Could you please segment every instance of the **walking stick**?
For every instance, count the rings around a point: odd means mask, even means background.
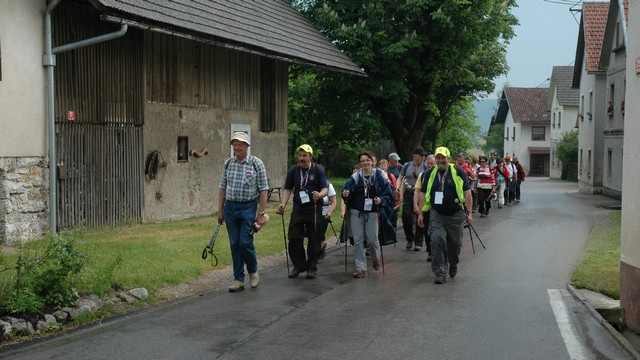
[[[333,231],[334,235],[336,239],[336,244],[338,244],[340,248],[341,252],[345,253],[340,244],[340,242],[337,233],[333,225],[333,223],[331,219],[327,219],[327,220],[331,227]]]
[[[289,264],[288,257],[289,259],[288,252],[287,244],[286,233],[284,217],[284,212],[282,213],[278,213],[281,215],[282,219],[282,223],[284,238],[284,244],[286,257],[287,267],[287,273],[290,273]]]
[[[376,239],[379,243],[381,258],[382,267],[383,273],[383,277],[385,274],[384,256],[383,254],[383,246],[379,241],[379,239]],[[377,217],[379,229],[379,232],[381,227],[380,224],[381,224],[380,217],[380,212],[378,208],[377,213]],[[384,231],[383,233],[383,238],[384,236]]]
[[[349,238],[348,240],[349,230],[349,213],[348,204],[347,206],[345,201],[345,209],[346,207],[344,221],[346,221],[345,232],[346,232],[345,237],[345,245],[344,260],[345,272],[347,272],[347,260],[348,244]]]
[[[220,229],[222,225],[222,223],[218,223],[218,224],[214,233],[208,244],[207,244],[203,250],[202,255],[202,259],[206,259],[207,258],[207,254],[210,254],[214,257],[210,260],[213,266],[217,266],[218,264],[218,259],[214,252],[213,251],[215,243],[216,240]],[[215,259],[215,264],[214,262]]]

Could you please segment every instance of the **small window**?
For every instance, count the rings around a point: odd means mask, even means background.
[[[184,136],[179,136],[178,139],[178,144],[177,161],[180,162],[188,162],[188,137]]]
[[[558,120],[557,125],[559,129],[561,126],[561,124],[562,112],[559,112],[558,115]]]
[[[536,141],[545,140],[545,127],[532,127],[532,140]]]

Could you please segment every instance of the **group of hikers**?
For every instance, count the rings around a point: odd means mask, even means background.
[[[407,240],[406,249],[416,251],[426,248],[436,284],[442,284],[456,276],[464,227],[472,225],[474,212],[487,217],[493,199],[497,198],[498,207],[520,200],[520,187],[525,178],[523,169],[515,157],[496,158],[494,152],[489,159],[483,155],[466,159],[463,153],[458,153],[453,159],[447,147],[438,147],[433,154],[428,154],[421,148],[414,149],[412,161],[402,165],[397,152],[378,162],[372,151],[361,151],[351,175],[340,192],[342,205],[340,215],[344,219],[341,237],[353,243],[355,267],[354,279],[368,276],[367,255],[370,255],[373,269],[377,271],[384,265],[380,246],[397,243],[396,234],[398,213],[402,210],[402,226]],[[229,289],[230,293],[244,290],[245,266],[249,275],[251,288],[256,288],[260,283],[256,253],[253,240],[254,222],[258,229],[269,221],[265,213],[269,188],[264,164],[259,158],[248,154],[249,138],[246,133],[236,132],[231,139],[234,155],[224,163],[219,189],[218,223],[226,222],[232,256],[234,280]],[[277,212],[283,217],[289,201],[293,197],[291,215],[289,223],[287,252],[293,266],[287,276],[294,279],[304,272],[307,279],[315,279],[317,275],[317,264],[324,256],[326,247],[325,234],[337,205],[337,193],[326,177],[324,168],[313,161],[313,149],[309,144],[303,144],[296,148],[298,163],[288,169]],[[305,249],[304,238],[308,239]]]

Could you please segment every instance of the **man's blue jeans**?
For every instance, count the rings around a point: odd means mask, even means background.
[[[251,233],[252,225],[255,220],[258,200],[255,200],[247,203],[226,201],[224,208],[224,217],[227,227],[233,264],[233,268],[234,280],[244,282],[245,275],[244,270],[245,263],[249,273],[257,273],[258,267],[254,242],[253,234]]]

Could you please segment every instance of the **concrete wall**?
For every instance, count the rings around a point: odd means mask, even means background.
[[[43,28],[45,1],[39,0],[0,0],[0,50],[2,55],[0,89],[0,243],[12,243],[18,241],[25,241],[44,234],[49,229],[48,188],[48,152],[46,111],[45,70],[42,64],[42,58],[44,45]]]
[[[596,74],[588,73],[586,69],[586,53],[580,83],[580,98],[579,113],[582,114],[582,118],[578,120],[579,128],[579,140],[578,177],[579,191],[586,194],[591,194],[602,193],[603,163],[603,149],[604,145],[603,134],[606,112],[606,76],[603,74]],[[591,118],[587,115],[588,111],[592,113]]]
[[[258,127],[259,111],[227,110],[201,106],[196,107],[150,103],[145,108],[144,154],[157,150],[161,152],[163,160],[167,162],[167,167],[159,169],[157,179],[153,180],[145,179],[144,186],[145,201],[143,215],[144,221],[163,221],[211,214],[217,212],[219,183],[224,161],[232,154],[229,143],[231,136],[231,124],[244,124],[250,126],[251,142],[250,152],[264,161],[271,185],[282,186],[286,174],[287,134],[274,132],[270,133],[261,133]],[[201,157],[189,156],[187,162],[178,162],[178,136],[188,136],[189,149],[200,151],[205,148],[209,150],[207,155]],[[155,193],[162,193],[159,198]]]
[[[513,156],[518,154],[520,151],[519,144],[521,131],[520,130],[520,123],[515,123],[511,110],[509,110],[505,119],[504,130],[504,142],[503,157],[507,155]],[[523,159],[520,159],[521,164]],[[516,135],[514,137],[514,131]]]
[[[638,167],[640,160],[640,144],[637,140],[640,136],[640,75],[636,70],[636,64],[640,57],[640,26],[633,26],[628,28],[628,41],[626,51],[626,100],[624,129],[625,133],[624,146],[627,150],[623,159],[624,171],[624,181],[622,185],[622,191],[625,195],[622,199],[620,288],[621,305],[625,310],[625,318],[627,326],[636,332],[640,332],[640,235],[640,217],[640,193],[636,190],[640,188],[640,179]],[[629,19],[640,19],[640,4],[636,1],[629,1]]]

